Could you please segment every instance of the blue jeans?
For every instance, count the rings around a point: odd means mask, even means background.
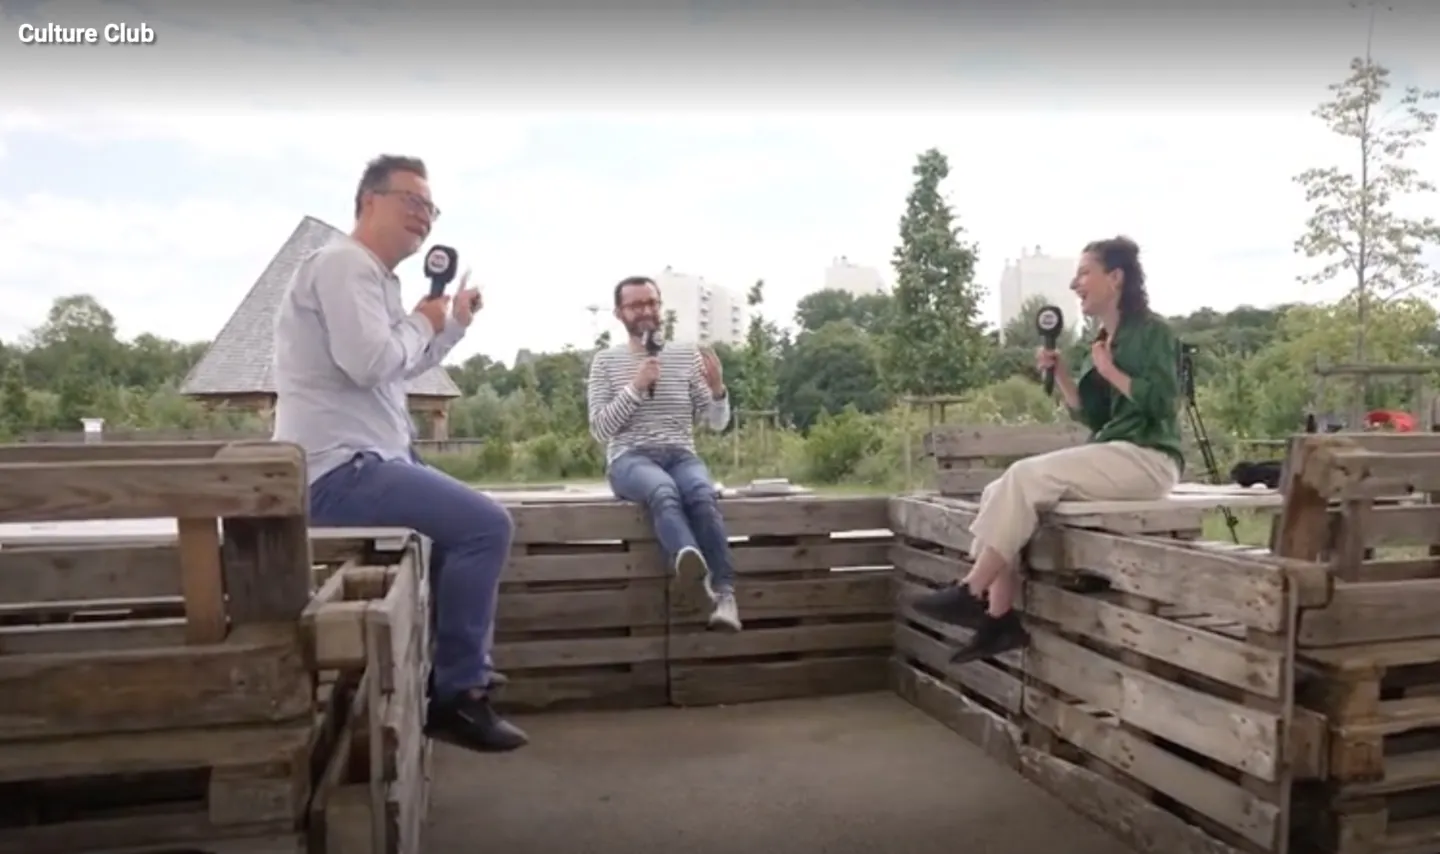
[[[363,453],[317,480],[310,489],[312,525],[327,527],[401,527],[415,530],[432,541],[430,569],[435,631],[434,696],[443,700],[489,684],[495,620],[501,574],[508,559],[514,526],[508,511],[495,500],[434,469],[415,461],[385,460],[373,453]]]
[[[718,497],[705,464],[694,453],[682,448],[667,447],[638,449],[625,452],[609,464],[607,475],[609,484],[617,497],[645,505],[656,536],[668,565],[673,567],[677,554],[685,547],[698,548],[709,568],[711,588],[717,592],[734,588],[734,568],[727,535],[718,505]]]

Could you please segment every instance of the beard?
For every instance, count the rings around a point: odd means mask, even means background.
[[[659,331],[659,325],[655,320],[648,318],[642,318],[634,321],[625,323],[624,325],[628,335],[633,338],[640,338],[648,331]]]

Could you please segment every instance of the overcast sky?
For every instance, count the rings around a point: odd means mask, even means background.
[[[12,340],[39,323],[55,296],[89,291],[115,313],[126,336],[147,331],[186,340],[212,337],[305,214],[348,229],[354,185],[364,161],[380,151],[424,156],[443,215],[432,238],[455,246],[487,290],[486,316],[457,352],[511,358],[517,348],[550,349],[592,338],[588,304],[606,301],[615,279],[668,266],[740,288],[765,278],[773,312],[788,319],[796,299],[817,288],[834,256],[882,268],[886,277],[916,153],[936,145],[952,159],[947,194],[980,255],[979,281],[993,292],[1006,259],[1036,244],[1053,254],[1073,254],[1085,241],[1123,231],[1141,242],[1155,304],[1166,313],[1331,296],[1294,283],[1307,264],[1291,251],[1306,212],[1294,173],[1355,156],[1308,114],[1365,44],[1367,15],[1330,0],[1208,5],[1203,11],[1126,13],[1137,2],[1015,2],[940,12],[940,3],[899,2],[878,13],[859,3],[789,3],[783,17],[759,1],[599,0],[585,13],[553,1],[516,13],[492,2],[465,12],[422,1],[393,14],[355,0],[235,4],[237,11],[193,2],[0,2],[0,338]],[[1402,2],[1377,16],[1374,51],[1402,81],[1440,87],[1440,3]],[[150,26],[153,45],[23,46],[18,28],[23,24]],[[1440,139],[1415,164],[1440,180]],[[424,289],[414,259],[400,269],[416,299]]]

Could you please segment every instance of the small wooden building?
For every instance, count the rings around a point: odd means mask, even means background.
[[[269,417],[273,410],[275,393],[273,380],[274,322],[283,294],[298,264],[311,253],[342,235],[341,231],[318,219],[306,216],[287,239],[205,353],[183,381],[182,393],[204,402],[245,408]],[[408,399],[423,439],[448,439],[447,415],[450,402],[462,394],[443,367],[437,367],[410,382]]]

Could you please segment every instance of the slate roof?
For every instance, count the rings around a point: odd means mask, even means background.
[[[211,395],[273,393],[274,320],[281,299],[299,262],[343,233],[319,219],[306,216],[274,257],[201,359],[185,378],[180,391],[190,395]],[[408,390],[411,395],[458,398],[462,393],[443,367],[437,367],[411,381]]]

